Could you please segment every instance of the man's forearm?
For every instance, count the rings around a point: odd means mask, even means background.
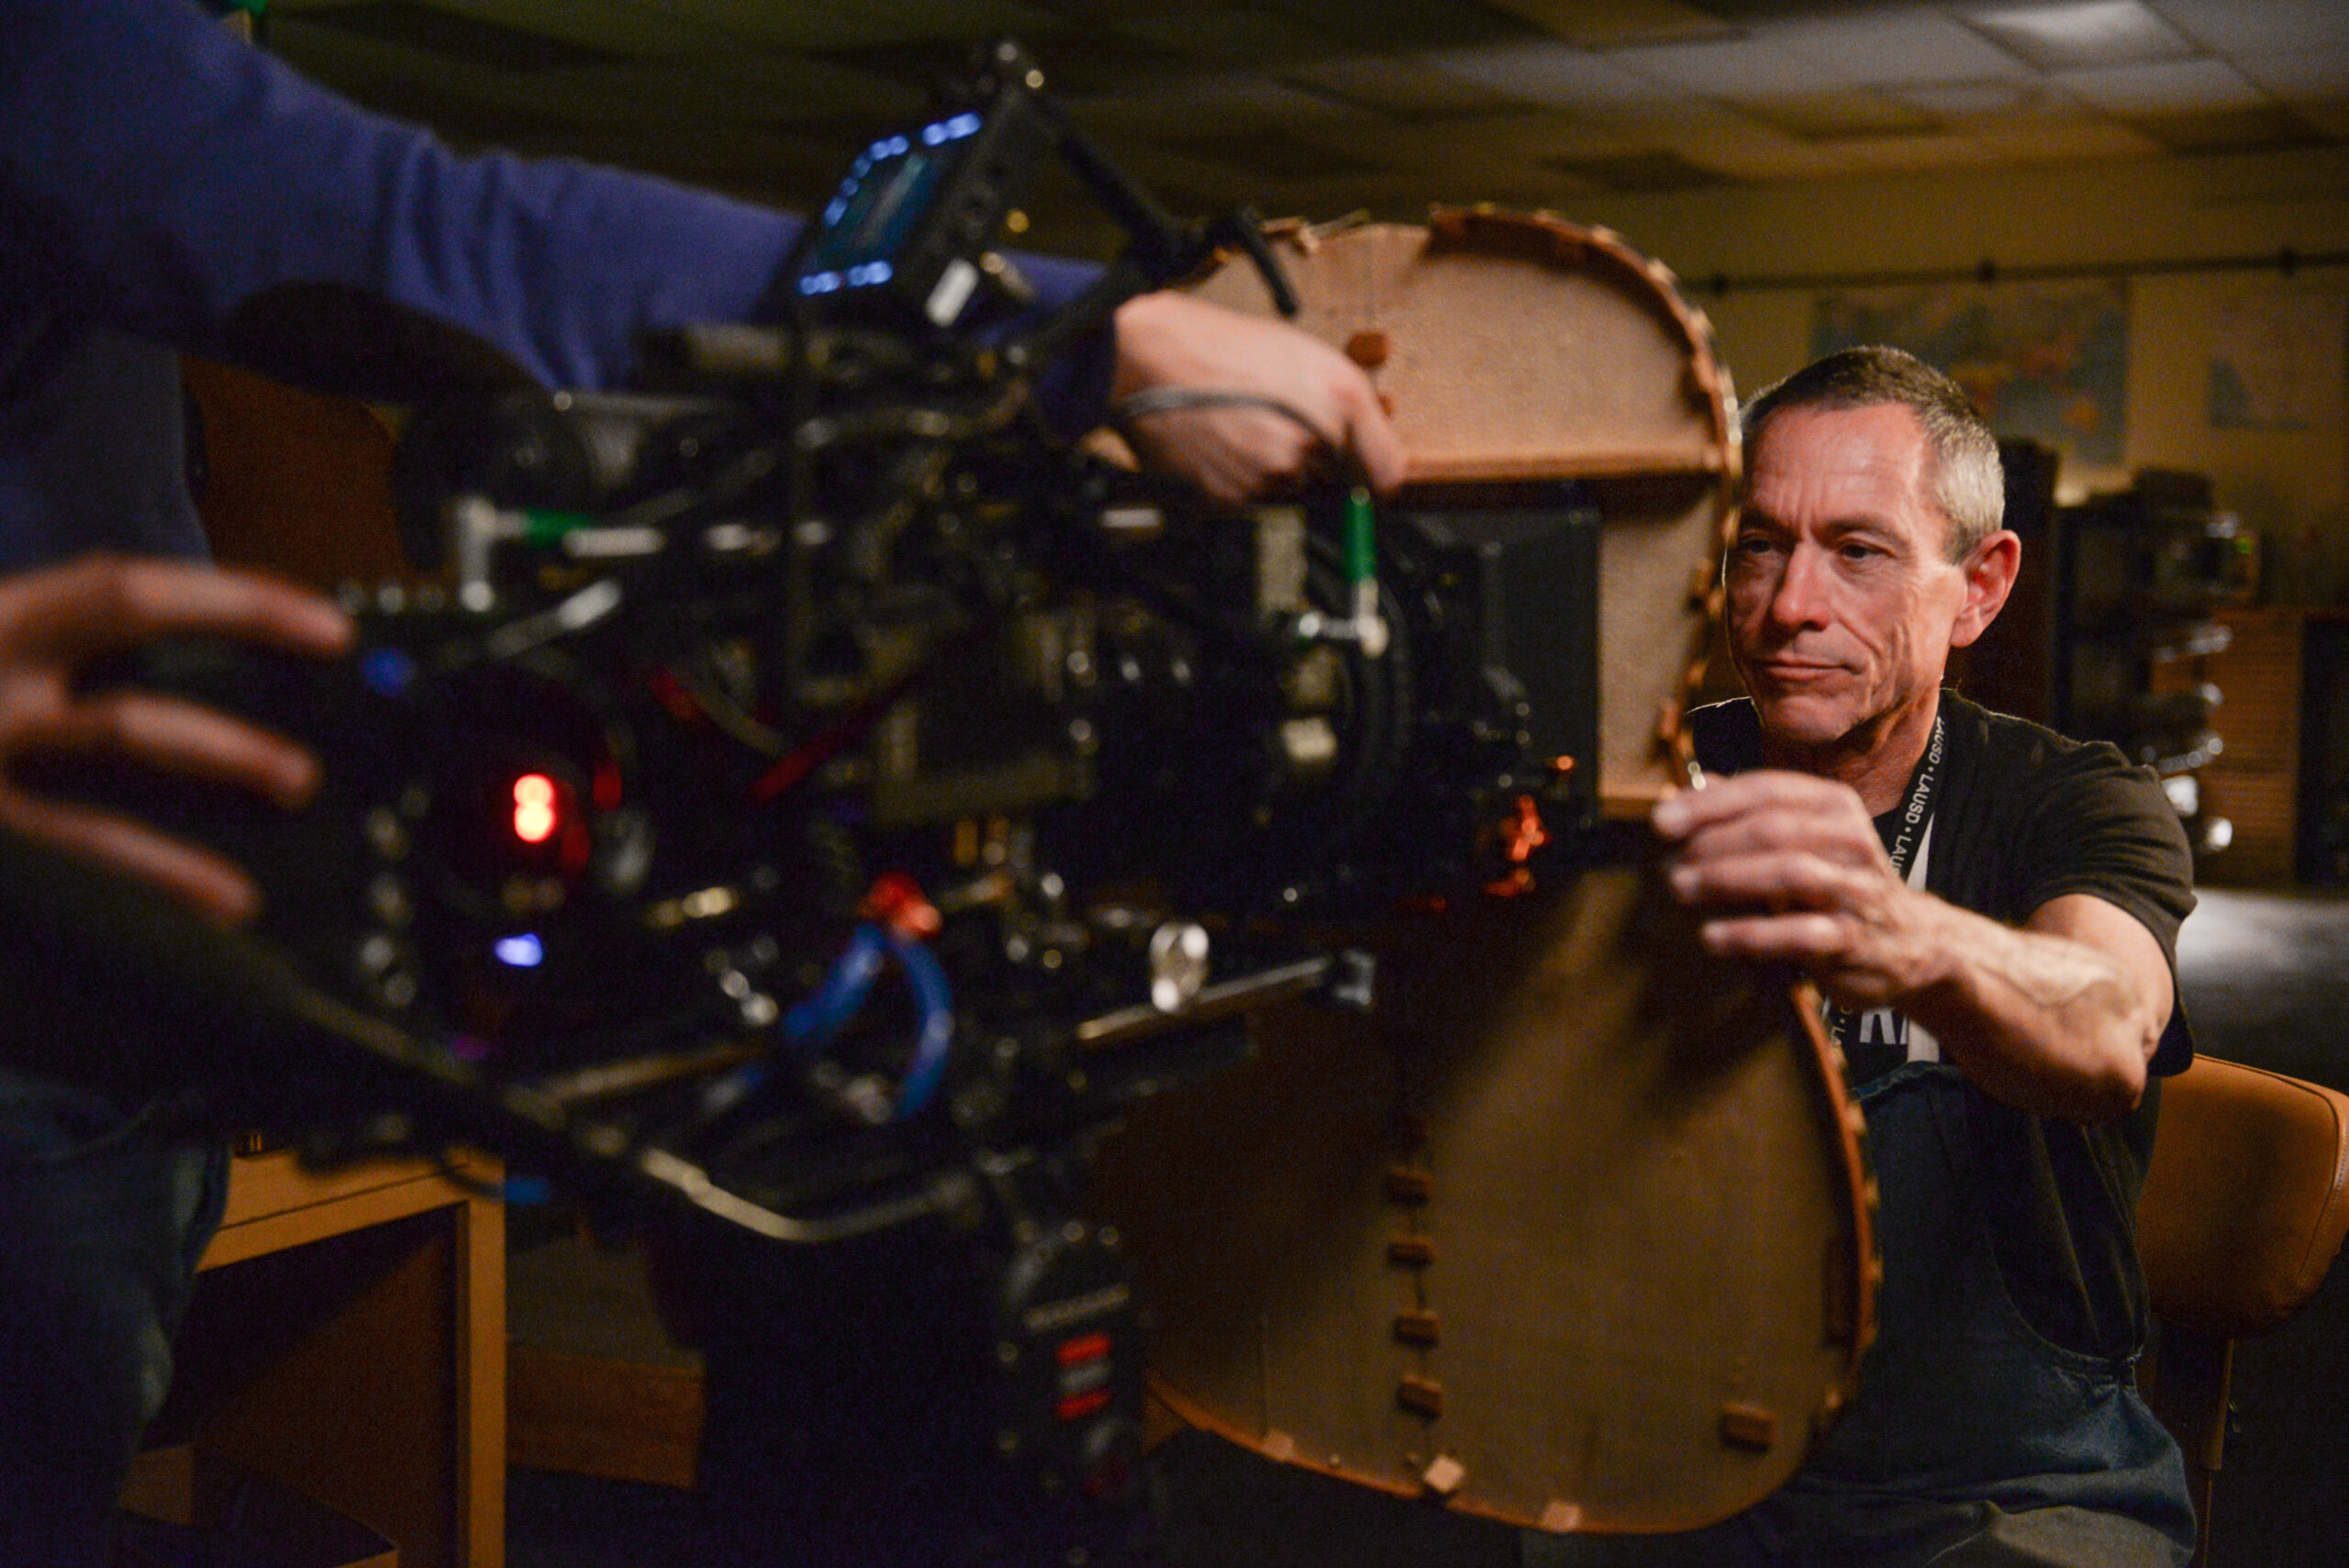
[[[2148,1062],[2164,1022],[2159,1004],[2124,962],[2091,944],[2050,932],[2013,929],[1920,894],[1932,948],[1942,959],[1930,979],[1899,1000],[1900,1010],[1935,1035],[1948,1059],[1996,1099],[2036,1114],[2093,1123],[2128,1113],[2143,1094]]]

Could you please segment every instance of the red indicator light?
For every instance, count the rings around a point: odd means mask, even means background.
[[[519,776],[513,784],[513,828],[517,838],[528,844],[541,844],[553,836],[558,824],[557,792],[553,781],[544,774],[531,773]]]
[[[1071,1339],[1061,1343],[1056,1350],[1056,1360],[1061,1366],[1067,1367],[1108,1357],[1111,1350],[1111,1339],[1107,1333],[1093,1333]]]
[[[1057,1419],[1064,1424],[1080,1420],[1106,1409],[1111,1402],[1113,1391],[1106,1387],[1062,1398],[1057,1404],[1055,1410]]]

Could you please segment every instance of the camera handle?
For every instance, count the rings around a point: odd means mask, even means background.
[[[1126,250],[1089,286],[1041,328],[1007,346],[1007,358],[1041,365],[1071,339],[1099,326],[1126,300],[1199,274],[1223,251],[1236,250],[1246,255],[1264,279],[1275,307],[1284,318],[1293,318],[1299,310],[1297,296],[1264,235],[1261,217],[1247,205],[1207,221],[1186,223],[1174,217],[1149,192],[1121,171],[1065,114],[1057,103],[1041,94],[1044,75],[1018,44],[1006,39],[989,56],[1011,92],[1024,90],[1051,128],[1054,150],[1130,239]]]

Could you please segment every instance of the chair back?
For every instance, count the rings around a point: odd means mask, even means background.
[[[2165,1323],[2226,1340],[2273,1329],[2306,1304],[2321,1284],[2349,1227],[2349,1096],[2278,1073],[2205,1056],[2163,1084],[2155,1148],[2139,1207],[2138,1244],[2154,1314]]]

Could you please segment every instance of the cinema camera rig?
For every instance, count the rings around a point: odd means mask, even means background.
[[[1386,509],[1341,477],[1299,504],[1224,512],[1186,489],[1081,455],[1048,434],[1030,397],[1040,370],[1130,296],[1242,250],[1287,294],[1252,217],[1178,226],[1060,117],[1025,54],[1004,45],[946,113],[867,149],[782,276],[783,326],[686,328],[648,343],[644,389],[626,395],[516,395],[419,413],[398,459],[408,550],[443,583],[356,595],[361,651],[331,667],[216,644],[166,644],[113,673],[253,713],[316,747],[326,783],[304,813],[148,789],[131,805],[237,857],[265,888],[266,914],[248,937],[179,930],[168,911],[84,900],[117,981],[133,952],[175,1066],[214,1087],[227,1116],[283,1126],[320,1159],[477,1143],[607,1210],[684,1199],[782,1244],[819,1244],[932,1215],[1007,1235],[1006,1332],[1056,1343],[1130,1311],[1110,1237],[1065,1220],[1088,1143],[1138,1098],[1240,1057],[1247,1011],[1312,993],[1368,1006],[1368,962],[1314,932],[1396,904],[1524,886],[1536,850],[1588,819],[1594,714],[1596,517],[1574,493],[1549,493],[1499,522],[1460,509]],[[1015,265],[988,250],[1040,164],[1062,157],[1131,237],[1124,256],[1065,308],[1039,313]],[[1035,1394],[1063,1418],[1094,1407],[1048,1377]],[[299,1049],[256,1050],[272,1029]]]

